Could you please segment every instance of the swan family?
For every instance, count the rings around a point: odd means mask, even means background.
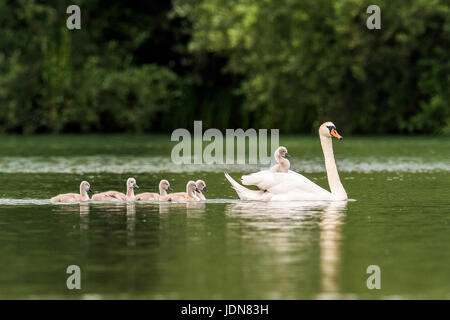
[[[325,161],[325,165],[330,191],[324,189],[302,175],[293,171],[289,170],[289,161],[285,158],[290,156],[284,147],[280,147],[274,155],[279,164],[267,170],[264,170],[241,177],[242,185],[235,181],[229,174],[225,173],[226,178],[237,193],[241,200],[276,201],[293,201],[316,200],[323,200],[342,201],[348,199],[347,194],[340,180],[335,161],[332,144],[332,138],[343,139],[332,122],[324,122],[319,129],[319,136]],[[243,186],[255,186],[259,190],[252,190]]]
[[[320,200],[343,201],[348,199],[347,194],[340,180],[335,161],[332,144],[332,138],[343,139],[332,122],[325,122],[319,128],[319,134],[330,191],[324,189],[299,173],[290,170],[289,154],[286,147],[281,146],[275,151],[274,156],[277,164],[268,169],[242,176],[241,184],[234,180],[226,171],[225,176],[241,200],[270,201],[291,201]],[[115,191],[108,191],[95,194],[90,199],[88,193],[92,191],[90,185],[87,181],[82,181],[80,185],[80,194],[73,193],[61,194],[51,198],[51,202],[83,202],[88,200],[101,201],[154,201],[183,202],[200,201],[206,199],[202,191],[208,192],[204,180],[187,181],[185,192],[168,193],[167,191],[173,191],[168,180],[161,180],[159,184],[159,193],[146,192],[135,195],[134,190],[139,188],[134,177],[126,180],[126,193]],[[257,190],[251,189],[244,186],[254,186]]]

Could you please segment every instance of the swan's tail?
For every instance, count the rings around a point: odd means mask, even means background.
[[[235,190],[241,200],[261,200],[261,197],[263,193],[263,191],[259,190],[251,190],[243,186],[234,180],[228,173],[224,172],[224,174],[227,179]]]

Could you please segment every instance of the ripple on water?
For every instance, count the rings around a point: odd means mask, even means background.
[[[17,199],[1,198],[0,201],[0,205],[46,205],[51,204],[51,201],[48,199]]]
[[[97,173],[143,173],[166,172],[172,173],[195,172],[246,172],[257,171],[264,168],[258,165],[216,165],[208,165],[204,164],[198,165],[175,165],[170,158],[160,157],[137,157],[115,156],[81,156],[77,157],[4,157],[0,159],[0,173],[72,173],[76,174]],[[387,158],[387,159],[363,158],[338,159],[337,164],[340,172],[356,172],[365,173],[386,171],[387,172],[418,172],[441,171],[450,171],[450,161],[432,161],[419,158]],[[316,158],[307,160],[296,159],[292,160],[291,169],[306,173],[324,172],[323,158]]]

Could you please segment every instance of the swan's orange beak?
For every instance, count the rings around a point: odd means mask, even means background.
[[[336,129],[332,129],[330,132],[332,136],[340,140],[344,139],[343,138],[337,131]]]

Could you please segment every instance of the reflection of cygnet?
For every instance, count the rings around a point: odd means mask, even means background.
[[[196,194],[195,194],[198,199],[201,200],[206,200],[206,198],[202,192],[202,191],[206,191],[204,192],[208,193],[208,191],[206,187],[206,183],[202,180],[197,180],[196,182],[196,186],[198,190]]]
[[[80,209],[79,207],[80,213],[81,214],[89,214],[90,208],[88,203],[83,203],[81,204],[80,205]]]
[[[92,200],[101,201],[135,201],[134,188],[139,188],[134,178],[129,178],[126,183],[127,189],[127,194],[122,193],[117,191],[109,191],[96,194],[92,196]]]
[[[135,215],[136,213],[136,208],[135,203],[131,202],[129,202],[128,204],[127,202],[126,209],[127,215]]]
[[[149,201],[153,200],[158,201],[166,201],[167,195],[167,190],[173,191],[173,190],[170,185],[170,183],[166,180],[161,180],[159,184],[159,194],[157,193],[151,193],[149,192],[137,194],[135,198],[136,201]]]
[[[87,192],[93,192],[90,188],[90,184],[86,181],[82,181],[80,185],[80,192],[79,194],[73,193],[61,194],[51,198],[51,202],[68,202],[66,203],[75,202],[82,202],[87,201],[89,200],[89,196]]]
[[[290,156],[288,153],[286,148],[282,146],[281,146],[275,151],[274,155],[275,159],[278,164],[270,168],[270,171],[275,172],[283,172],[287,173],[289,171],[290,167],[290,162],[285,157],[290,158]]]
[[[168,195],[167,200],[168,201],[178,201],[182,202],[199,201],[199,200],[195,194],[195,192],[199,192],[198,191],[195,181],[189,181],[186,186],[186,192],[174,193]]]

